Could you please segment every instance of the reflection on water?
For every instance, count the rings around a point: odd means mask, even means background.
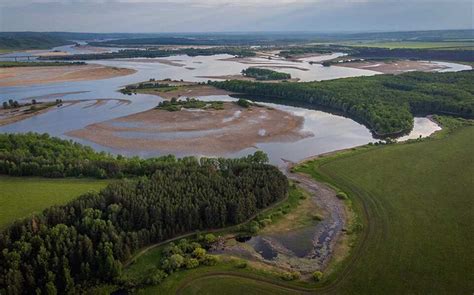
[[[55,99],[60,97],[63,101],[74,100],[120,99],[130,100],[130,105],[114,100],[107,101],[103,104],[93,105],[89,102],[83,102],[70,105],[66,104],[62,107],[10,125],[0,127],[0,132],[45,132],[68,139],[64,134],[70,131],[83,128],[88,125],[147,110],[157,105],[162,99],[156,96],[142,94],[129,96],[116,92],[122,86],[147,80],[151,78],[160,79],[170,78],[191,81],[207,81],[202,76],[235,75],[245,68],[258,65],[291,66],[300,68],[281,68],[277,70],[289,73],[303,81],[322,80],[345,77],[378,74],[372,71],[333,66],[325,67],[319,64],[310,64],[310,61],[321,61],[339,56],[340,52],[330,55],[326,55],[302,59],[299,63],[280,59],[251,58],[251,65],[228,60],[229,55],[204,56],[191,57],[187,56],[175,56],[163,58],[184,65],[180,66],[152,62],[115,60],[91,61],[98,64],[135,69],[137,72],[131,75],[95,81],[68,82],[39,85],[10,87],[0,87],[0,102],[10,99],[20,100],[35,97]],[[268,153],[271,162],[281,166],[285,160],[296,162],[313,155],[365,144],[374,140],[368,129],[350,119],[320,111],[268,103],[266,105],[292,113],[305,118],[302,132],[314,135],[294,142],[259,143],[252,147],[226,156],[237,157],[248,154],[260,149]],[[428,135],[440,128],[426,118],[416,118],[414,131],[404,139]],[[79,142],[90,145],[97,149],[127,155],[137,155],[148,157],[159,155],[167,151],[126,151],[107,148],[87,141],[72,138]],[[204,100],[215,100],[232,101],[236,99],[228,96],[199,97]],[[462,65],[442,63],[454,70],[465,69]],[[199,136],[198,132],[191,134],[174,134],[173,138],[181,136]],[[166,139],[171,135],[159,134],[158,137]],[[225,120],[231,120],[240,115],[237,113]],[[69,47],[58,50],[75,50]],[[129,133],[121,135],[133,138]],[[260,130],[261,135],[265,134],[266,130]],[[178,157],[185,155],[177,153]],[[150,136],[148,133],[141,136]]]

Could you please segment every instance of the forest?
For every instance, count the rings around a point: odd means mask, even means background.
[[[260,81],[275,80],[286,80],[291,79],[291,75],[287,73],[284,73],[275,71],[268,69],[264,69],[253,67],[251,67],[246,69],[242,70],[242,75],[249,77],[255,78],[255,79]]]
[[[220,228],[244,222],[260,210],[287,196],[288,184],[286,177],[275,167],[267,164],[268,158],[261,151],[241,159],[205,158],[198,159],[190,157],[182,159],[168,158],[167,164],[156,167],[151,175],[116,181],[98,193],[87,193],[65,205],[51,207],[31,217],[17,221],[0,233],[0,294],[29,294],[33,292],[45,294],[73,294],[99,283],[120,283],[121,266],[138,249],[185,233],[209,229]],[[29,164],[41,157],[52,163],[54,158],[65,156],[61,149],[51,149],[48,154],[31,152],[39,158],[25,158],[22,163]],[[57,139],[39,137],[39,142],[28,146],[29,150],[44,149],[47,141],[51,147],[60,146],[60,142],[69,147],[69,142]],[[76,150],[83,161],[89,159],[94,162],[105,157],[101,154],[93,155],[76,146]],[[26,144],[18,144],[24,147],[17,152],[25,154]],[[191,260],[191,266],[200,261]],[[164,270],[172,271],[172,265]],[[125,160],[114,159],[122,164]],[[13,146],[16,142],[10,137]]]
[[[340,52],[347,53],[350,57],[369,59],[402,59],[425,60],[437,60],[474,62],[474,55],[472,50],[456,49],[432,49],[422,48],[418,49],[410,48],[394,48],[392,49],[386,48],[354,46],[331,44],[324,44],[326,45],[302,46],[297,46],[290,48],[284,49],[278,54],[281,56],[287,58],[309,54],[328,54],[334,52]]]
[[[53,137],[46,134],[27,133],[25,134],[0,134],[0,174],[16,176],[37,176],[58,178],[65,177],[121,178],[128,176],[134,176],[151,175],[155,170],[160,169],[168,165],[172,165],[176,162],[186,161],[186,159],[177,159],[172,155],[146,159],[142,159],[138,157],[126,158],[119,155],[115,156],[102,152],[96,152],[90,147]]]
[[[152,58],[165,57],[177,55],[200,56],[209,56],[221,54],[227,54],[240,57],[250,57],[256,55],[255,51],[246,48],[230,47],[219,47],[215,48],[186,48],[173,50],[151,49],[144,50],[134,49],[126,49],[115,52],[88,54],[77,54],[66,56],[54,57],[56,56],[43,56],[38,59],[44,60],[90,60],[105,59],[128,58]]]
[[[65,45],[74,43],[64,39],[47,33],[25,32],[0,32],[0,49],[16,50],[39,49],[48,49],[53,47]]]
[[[413,115],[448,114],[466,118],[474,118],[474,87],[472,82],[474,78],[474,71],[470,71],[443,73],[425,73],[417,72],[398,75],[379,75],[368,77],[349,78],[317,82],[268,84],[255,82],[233,80],[220,82],[210,82],[213,86],[238,93],[250,95],[253,99],[271,101],[277,99],[281,102],[303,104],[307,107],[318,108],[328,108],[348,116],[361,123],[365,124],[376,136],[385,137],[397,135],[409,132],[413,127]]]
[[[360,58],[381,59],[394,59],[392,58],[403,59],[428,60],[462,61],[474,62],[474,50],[452,49],[445,50],[441,49],[419,49],[397,48],[392,49],[371,47],[353,47],[353,51],[349,55]]]

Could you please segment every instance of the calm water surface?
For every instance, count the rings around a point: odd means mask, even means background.
[[[162,99],[156,96],[142,94],[130,96],[117,92],[122,86],[147,80],[151,78],[160,79],[168,78],[189,81],[208,81],[204,76],[236,75],[249,66],[264,65],[274,67],[280,71],[289,73],[303,81],[312,81],[357,76],[365,76],[379,74],[373,71],[347,68],[334,66],[324,67],[318,64],[311,65],[309,61],[320,61],[340,56],[340,52],[331,55],[321,56],[303,59],[299,62],[260,58],[251,58],[252,65],[225,60],[232,56],[224,55],[189,57],[185,56],[175,56],[163,58],[183,65],[176,66],[153,62],[146,62],[139,60],[103,60],[90,62],[104,65],[129,68],[137,70],[135,74],[103,80],[59,83],[39,85],[10,87],[0,87],[0,102],[10,99],[21,100],[62,98],[65,103],[69,100],[94,100],[73,104],[68,104],[40,115],[12,124],[0,127],[0,132],[46,132],[52,135],[67,138],[64,134],[70,131],[83,128],[91,124],[147,110],[157,105]],[[294,142],[270,143],[259,143],[252,147],[227,156],[236,157],[248,154],[260,149],[268,153],[272,163],[283,166],[284,160],[296,162],[310,156],[340,149],[353,147],[375,141],[367,128],[347,118],[320,111],[274,104],[266,104],[272,107],[283,110],[305,118],[303,132],[313,135]],[[415,138],[426,136],[439,129],[436,124],[425,118],[416,118],[415,127],[410,135],[401,139]],[[90,145],[96,149],[127,155],[136,155],[147,157],[165,154],[173,151],[128,151],[111,149],[83,140],[71,138],[79,142]],[[211,96],[199,98],[205,100],[216,100],[231,101],[236,99],[228,96]],[[96,106],[91,105],[98,99],[130,99],[130,105],[116,100],[111,100]],[[442,63],[453,71],[467,69],[462,65]],[[66,46],[57,49],[66,51],[75,49]],[[265,137],[265,130],[260,130],[261,135]],[[133,138],[134,134],[126,134],[128,138]]]

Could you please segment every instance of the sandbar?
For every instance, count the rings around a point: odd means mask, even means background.
[[[398,74],[406,72],[415,71],[419,71],[430,72],[446,68],[441,65],[427,61],[400,60],[398,61],[367,61],[355,62],[335,63],[334,66],[362,69],[374,71],[386,74]]]
[[[99,123],[89,125],[82,129],[71,131],[66,135],[91,141],[107,147],[123,150],[159,151],[164,153],[169,152],[188,153],[208,155],[224,155],[254,146],[258,143],[267,142],[285,142],[299,140],[309,135],[301,132],[304,119],[281,110],[273,109],[262,106],[253,106],[249,108],[243,108],[232,102],[225,102],[223,110],[202,109],[171,112],[164,110],[155,109]]]
[[[17,86],[63,82],[94,80],[106,79],[121,76],[129,75],[135,73],[136,71],[132,69],[110,67],[93,64],[88,64],[86,65],[61,66],[31,67],[22,67],[0,68],[0,87]]]

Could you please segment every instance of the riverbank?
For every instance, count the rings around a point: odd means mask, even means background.
[[[92,103],[84,107],[84,109],[94,107],[98,107],[105,104],[108,101],[114,100],[119,102],[120,105],[124,104],[128,104],[132,103],[128,100],[122,99],[97,99],[95,100],[68,100],[64,102],[52,101],[39,101],[35,104],[25,104],[20,106],[16,108],[8,109],[0,109],[0,126],[8,125],[11,124],[28,119],[32,117],[40,115],[50,111],[58,107],[64,108],[87,101]]]
[[[37,84],[43,84],[63,82],[69,82],[95,80],[105,79],[133,74],[137,70],[113,67],[91,64],[86,65],[58,66],[50,66],[44,67],[40,66],[36,67],[24,67],[0,68],[0,87],[21,86]]]

